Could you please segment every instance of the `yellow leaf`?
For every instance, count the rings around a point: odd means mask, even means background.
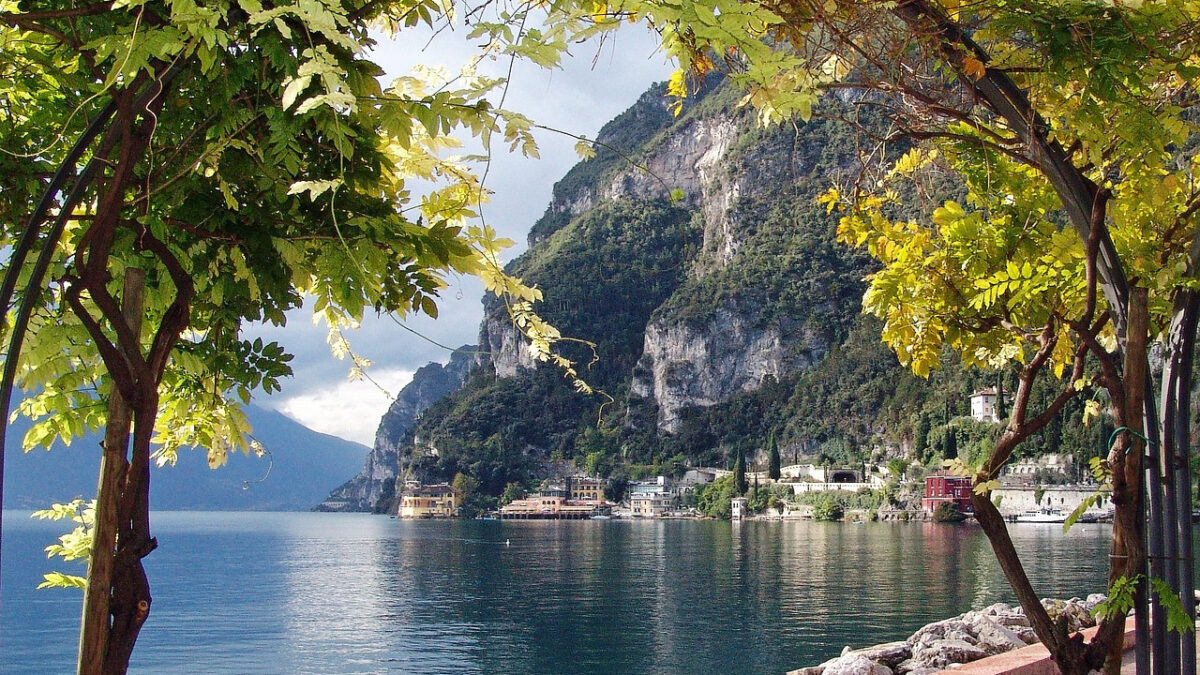
[[[962,67],[964,71],[968,76],[977,81],[986,75],[986,66],[979,59],[969,56],[963,59]]]
[[[974,493],[978,495],[988,495],[993,490],[1000,488],[1002,486],[999,480],[992,480],[976,485],[974,488]]]

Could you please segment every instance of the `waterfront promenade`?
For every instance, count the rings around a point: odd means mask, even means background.
[[[1059,671],[1050,660],[1048,651],[1041,643],[1001,654],[970,663],[958,665],[936,675],[1058,675]],[[1136,675],[1136,635],[1131,623],[1127,628],[1125,638],[1126,651],[1121,670],[1122,675]],[[1197,642],[1198,651],[1200,651],[1200,624],[1193,635]],[[1083,632],[1090,639],[1096,629],[1092,628]]]

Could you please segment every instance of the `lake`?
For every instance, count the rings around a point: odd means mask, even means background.
[[[923,624],[1012,598],[985,538],[973,525],[787,522],[647,521],[403,521],[361,514],[170,512],[152,516],[160,546],[146,561],[155,600],[134,656],[131,673],[709,673],[780,673],[831,658],[846,645],[858,647],[906,637]],[[0,607],[0,673],[72,673],[81,593],[68,590],[33,590],[45,570],[67,568],[46,561],[41,549],[65,528],[10,511],[4,514],[3,597]],[[1082,596],[1103,590],[1110,527],[1083,523],[1064,535],[1060,525],[1017,524],[1009,527],[1042,597]]]

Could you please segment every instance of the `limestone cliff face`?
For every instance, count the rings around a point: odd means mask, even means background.
[[[812,365],[828,350],[828,343],[803,329],[776,323],[762,325],[750,314],[731,304],[719,308],[708,321],[696,325],[662,318],[647,327],[643,354],[634,371],[630,389],[632,395],[655,403],[659,428],[669,432],[677,431],[681,422],[680,413],[690,407],[705,408],[727,400],[733,393],[757,389],[768,376],[778,379]]]
[[[760,129],[750,113],[733,105],[713,105],[709,102],[662,129],[628,161],[615,162],[590,182],[566,181],[571,189],[558,189],[544,220],[560,224],[613,203],[645,203],[677,196],[703,234],[700,252],[687,262],[686,282],[656,311],[645,331],[642,352],[628,384],[632,404],[650,403],[657,411],[656,427],[670,433],[677,432],[683,410],[713,406],[739,392],[755,390],[767,375],[779,379],[809,367],[823,356],[856,314],[862,266],[832,242],[832,220],[815,203],[815,196],[832,182],[857,170],[856,147],[838,143],[838,131],[816,122],[803,128]],[[498,377],[511,377],[534,366],[526,348],[497,302],[492,302],[479,338],[492,355],[490,365]],[[633,120],[654,117],[662,103],[653,90],[624,117]],[[546,246],[553,231],[540,223],[531,236],[531,254]]]
[[[522,371],[534,368],[534,360],[530,354],[527,341],[518,332],[512,324],[502,303],[491,295],[484,299],[485,309],[485,318],[481,326],[479,340],[487,356],[481,360],[482,366],[490,369],[499,377],[513,377]]]
[[[330,494],[325,503],[326,508],[351,511],[370,511],[381,499],[391,497],[403,449],[407,447],[407,436],[422,413],[438,400],[461,387],[475,364],[475,346],[464,346],[455,351],[446,365],[431,363],[417,370],[410,383],[401,390],[379,423],[372,451],[367,455],[362,471]]]
[[[827,141],[830,130],[816,125],[800,132],[756,129],[751,121],[728,112],[698,121],[663,145],[688,158],[690,174],[667,159],[655,164],[691,185],[704,228],[704,250],[690,270],[689,282],[658,310],[646,330],[643,351],[630,386],[631,398],[654,404],[659,429],[678,432],[683,410],[717,405],[739,392],[757,389],[768,375],[778,380],[812,366],[827,353],[853,315],[861,292],[855,285],[862,272],[844,253],[830,248],[831,226],[812,216],[815,194],[856,166],[849,148],[843,151]]]
[[[740,115],[725,112],[712,116],[688,120],[674,127],[638,159],[637,165],[619,164],[615,172],[597,183],[584,185],[566,194],[557,194],[547,213],[571,219],[609,203],[665,201],[682,191],[681,205],[702,214],[705,245],[714,249],[720,262],[728,262],[736,249],[737,240],[727,214],[742,188],[737,181],[727,180],[723,159],[745,124]],[[526,343],[512,326],[499,300],[489,297],[484,299],[487,309],[479,341],[491,355],[489,365],[498,377],[510,377],[535,366]],[[661,93],[652,89],[627,115],[650,115],[643,110],[663,107]],[[530,239],[531,248],[537,246],[541,240],[535,230]]]

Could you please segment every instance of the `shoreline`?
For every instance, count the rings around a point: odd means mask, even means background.
[[[1021,608],[1002,603],[996,603],[980,610],[974,610],[923,626],[905,640],[853,649],[847,645],[841,654],[818,665],[788,671],[787,675],[933,675],[951,668],[1023,649],[1040,644]],[[1065,617],[1071,632],[1077,632],[1097,625],[1091,611],[1106,598],[1101,594],[1091,594],[1086,599],[1072,598],[1068,600],[1043,599],[1042,603],[1054,618]]]

